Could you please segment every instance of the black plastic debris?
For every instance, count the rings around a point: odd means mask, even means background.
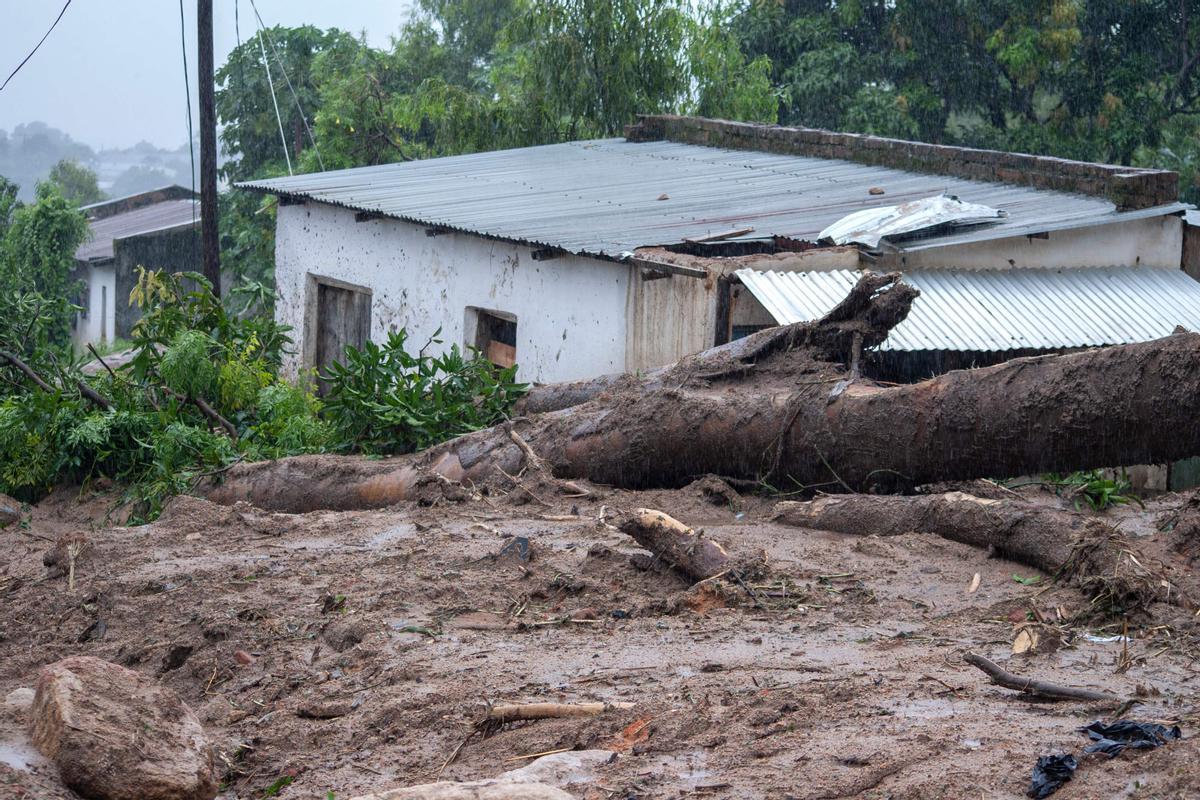
[[[1070,754],[1042,756],[1038,759],[1032,773],[1031,782],[1027,795],[1032,798],[1039,799],[1048,797],[1059,789],[1062,785],[1071,780],[1072,776],[1078,765],[1074,756]]]
[[[1169,728],[1161,724],[1138,722],[1130,720],[1122,720],[1109,724],[1097,721],[1079,730],[1087,734],[1094,742],[1085,748],[1084,753],[1101,753],[1113,758],[1125,749],[1150,749],[1155,748],[1169,741],[1181,738],[1181,732],[1178,726]]]
[[[530,540],[526,537],[511,537],[499,551],[498,557],[503,558],[513,558],[522,563],[529,563],[531,556]]]

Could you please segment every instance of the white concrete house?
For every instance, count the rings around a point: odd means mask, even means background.
[[[1200,328],[1200,285],[1181,271],[1183,224],[1176,174],[811,130],[671,117],[645,117],[621,139],[578,142],[257,181],[241,187],[279,195],[276,260],[277,320],[294,327],[298,349],[286,369],[320,368],[339,356],[343,348],[406,327],[414,349],[437,334],[442,344],[477,347],[498,363],[517,363],[523,380],[549,382],[655,367],[758,328],[820,315],[859,269],[900,269],[921,284],[925,296],[885,346],[924,354],[919,370],[948,364],[928,354],[969,353],[971,364],[1016,354],[1155,338],[1181,324]],[[945,224],[886,237],[875,245],[832,245],[819,237],[824,228],[856,211],[945,195],[1000,210],[1002,218],[966,227]],[[1014,292],[1031,302],[1011,309]]]
[[[83,207],[89,223],[89,237],[76,251],[73,278],[84,284],[77,302],[81,309],[76,316],[73,339],[77,351],[84,352],[88,344],[99,345],[128,337],[141,312],[129,306],[129,295],[136,279],[136,267],[140,265],[150,269],[166,269],[172,272],[195,270],[199,262],[198,228],[200,208],[193,192],[177,185],[102,202]]]

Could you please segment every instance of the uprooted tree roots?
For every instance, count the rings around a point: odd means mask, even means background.
[[[1128,538],[1103,521],[1089,515],[1037,505],[1021,499],[988,499],[958,492],[915,496],[842,495],[822,497],[809,502],[783,502],[776,506],[775,520],[798,527],[850,534],[889,536],[913,532],[929,533],[983,549],[1050,574],[1075,581],[1099,610],[1118,610],[1141,607],[1156,601],[1192,607],[1199,595],[1190,574],[1169,578],[1166,566],[1138,553],[1138,549]]]

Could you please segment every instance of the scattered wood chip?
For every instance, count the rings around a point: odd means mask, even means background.
[[[975,573],[968,587],[968,593],[971,594],[975,593],[979,589],[981,582],[981,573]]]

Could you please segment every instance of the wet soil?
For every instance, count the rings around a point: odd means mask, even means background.
[[[530,496],[407,504],[383,511],[281,514],[179,498],[156,524],[112,528],[103,522],[111,497],[59,492],[33,510],[29,525],[0,530],[0,698],[34,683],[39,666],[76,653],[98,656],[155,676],[196,709],[215,747],[224,778],[223,798],[341,798],[436,779],[484,779],[529,763],[535,754],[568,749],[611,749],[618,756],[566,788],[579,798],[1022,798],[1039,755],[1081,751],[1087,740],[1077,729],[1112,710],[1085,704],[1041,702],[992,685],[960,656],[977,651],[1017,673],[1142,699],[1132,716],[1181,721],[1184,741],[1107,761],[1088,757],[1058,799],[1200,797],[1200,746],[1196,745],[1197,636],[1189,615],[1165,606],[1121,620],[1090,617],[1087,598],[1022,566],[923,533],[878,539],[806,531],[770,522],[770,501],[690,489],[676,491],[603,493],[576,500]],[[636,505],[661,509],[716,538],[759,570],[693,587],[602,520]],[[0,797],[73,798],[24,739],[19,712],[0,703]],[[636,706],[591,717],[513,724],[486,737],[474,731],[489,702],[626,701]],[[1012,655],[1015,628],[1040,618],[1064,640],[1053,652]],[[1125,530],[1145,537],[1164,536],[1153,522],[1183,501],[1172,496],[1119,513]],[[69,588],[68,570],[42,563],[56,541],[86,539]],[[513,537],[528,537],[528,562],[517,545],[500,554]]]

